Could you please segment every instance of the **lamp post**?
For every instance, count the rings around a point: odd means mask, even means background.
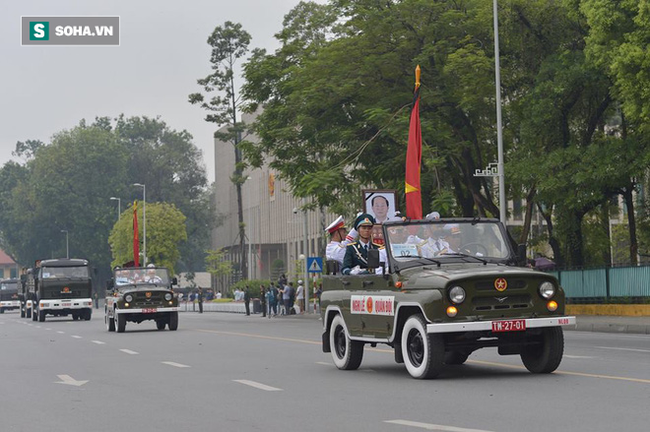
[[[119,221],[121,214],[121,199],[117,197],[110,197],[110,200],[117,200],[118,202],[118,221]]]
[[[61,230],[61,232],[66,234],[66,258],[69,259],[69,241],[68,230]]]
[[[498,24],[498,13],[497,0],[493,0],[494,35],[495,51],[495,70],[496,92],[497,135],[498,147],[498,173],[499,195],[499,201],[500,219],[503,224],[506,224],[506,197],[505,190],[504,167],[504,155],[503,148],[502,125],[501,101],[500,84],[500,64],[499,47]]]
[[[142,267],[146,266],[147,262],[146,243],[146,185],[138,183],[134,183],[133,186],[142,187],[143,191],[143,262]]]

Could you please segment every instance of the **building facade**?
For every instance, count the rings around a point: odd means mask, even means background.
[[[2,250],[0,250],[0,279],[17,279],[19,276],[19,265],[7,254]]]

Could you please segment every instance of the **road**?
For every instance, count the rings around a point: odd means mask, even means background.
[[[565,332],[565,357],[557,372],[549,375],[532,375],[524,369],[518,356],[499,356],[493,348],[475,352],[464,366],[447,367],[438,379],[427,381],[412,380],[403,366],[395,363],[389,346],[367,347],[359,371],[339,371],[333,366],[330,355],[320,350],[321,323],[312,317],[268,318],[221,313],[181,313],[178,332],[156,331],[154,321],[128,325],[124,334],[106,332],[102,312],[97,310],[89,322],[49,317],[45,323],[37,323],[10,312],[0,316],[0,429],[5,432],[32,431],[222,431],[411,431],[500,432],[541,431],[645,431],[650,421],[650,336],[583,332]]]

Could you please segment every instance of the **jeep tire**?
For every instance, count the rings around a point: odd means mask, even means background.
[[[115,313],[116,327],[117,332],[120,333],[124,332],[126,327],[126,318],[125,314],[119,314]]]
[[[404,361],[407,370],[412,377],[418,379],[428,379],[436,377],[441,371],[444,363],[445,353],[444,341],[440,335],[427,333],[425,321],[421,314],[415,314],[407,318],[402,330],[401,343]]]
[[[550,327],[543,328],[541,334],[530,338],[528,342],[536,342],[535,344],[523,347],[521,354],[521,358],[525,367],[532,373],[550,373],[557,369],[562,359],[564,345],[563,332],[561,327]]]
[[[461,365],[465,363],[469,356],[468,352],[456,350],[452,350],[445,353],[444,363],[448,365]]]
[[[158,330],[164,330],[167,324],[165,320],[161,319],[157,319],[159,320],[156,320],[156,326]]]
[[[337,368],[343,370],[357,370],[362,362],[364,346],[363,342],[351,340],[347,331],[344,320],[338,313],[332,321],[329,330],[329,339],[333,361]]]
[[[178,312],[171,312],[169,315],[169,320],[168,327],[169,325],[169,330],[174,331],[176,331],[178,327]]]
[[[38,315],[38,321],[41,322],[45,322],[46,318],[45,318],[46,316],[45,311],[43,311],[39,310]]]

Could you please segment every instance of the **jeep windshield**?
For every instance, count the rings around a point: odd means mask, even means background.
[[[132,285],[149,285],[153,284],[158,285],[169,285],[169,278],[167,269],[163,268],[131,268],[129,269],[124,269],[116,270],[114,275],[115,281],[115,286],[118,287]]]
[[[454,263],[461,262],[484,263],[490,262],[505,263],[512,255],[508,242],[496,221],[486,221],[453,219],[455,220],[424,221],[401,223],[390,223],[385,226],[385,238],[387,251],[393,260],[400,264],[410,263],[417,265]],[[403,268],[403,264],[397,266]]]
[[[43,267],[41,270],[41,274],[43,279],[77,279],[82,278],[84,279],[89,278],[88,266],[72,266],[58,267],[51,266],[53,267]]]

